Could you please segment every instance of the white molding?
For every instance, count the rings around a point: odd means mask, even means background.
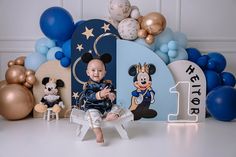
[[[176,27],[177,31],[181,32],[181,15],[182,5],[181,0],[177,0],[176,7],[176,25],[177,29]]]
[[[157,0],[157,11],[161,13],[162,13],[162,0]]]

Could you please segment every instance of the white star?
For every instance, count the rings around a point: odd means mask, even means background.
[[[108,30],[110,30],[109,26],[111,25],[109,24],[104,23],[103,27],[100,28],[104,29],[104,33],[105,32]]]
[[[78,92],[73,92],[73,96],[71,97],[74,97],[76,99],[79,97]]]
[[[84,49],[82,44],[77,44],[77,48],[75,49],[78,49],[80,52],[83,48]]]
[[[85,27],[85,30],[82,34],[86,36],[87,39],[90,39],[88,38],[94,36],[92,32],[93,31],[93,27],[92,29],[87,29],[89,28]]]

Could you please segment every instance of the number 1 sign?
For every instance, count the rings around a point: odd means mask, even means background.
[[[177,93],[178,95],[178,102],[177,113],[172,113],[168,115],[168,121],[171,122],[199,122],[204,121],[205,117],[205,109],[206,87],[206,81],[205,76],[203,72],[199,66],[192,62],[184,60],[179,60],[181,61],[176,61],[168,65],[169,68],[177,84],[173,87],[170,88],[170,92],[173,93]]]

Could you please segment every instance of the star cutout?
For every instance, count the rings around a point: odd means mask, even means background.
[[[71,97],[74,97],[76,99],[79,97],[78,92],[73,92],[73,96]]]
[[[75,49],[78,49],[80,52],[83,48],[84,49],[82,44],[77,44],[77,48]]]
[[[90,39],[88,38],[94,36],[92,32],[93,31],[93,27],[92,29],[87,29],[89,28],[85,27],[85,30],[82,34],[86,36],[87,40]]]
[[[109,24],[104,23],[103,27],[100,28],[104,29],[104,33],[105,32],[108,30],[110,30],[109,26],[111,25]]]

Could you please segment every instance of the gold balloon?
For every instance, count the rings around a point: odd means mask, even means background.
[[[26,76],[28,76],[32,74],[33,75],[36,73],[32,70],[29,69],[25,71]]]
[[[32,85],[27,82],[26,81],[23,85],[28,88],[32,88]]]
[[[165,29],[166,25],[166,21],[165,17],[161,14],[157,12],[152,12],[143,17],[141,24],[141,28],[146,30],[149,34],[153,35],[157,35],[163,31]]]
[[[147,44],[152,44],[154,41],[154,36],[149,34],[146,38],[145,40]]]
[[[15,59],[15,63],[16,65],[20,65],[24,66],[24,61],[26,57],[24,56],[20,56],[22,57],[19,57]]]
[[[28,89],[21,85],[17,84],[9,84],[1,88],[0,89],[0,114],[5,118],[9,120],[17,120],[25,118],[32,110],[34,105],[34,98],[32,94]]]
[[[36,78],[35,75],[31,75],[33,74],[29,75],[26,77],[26,82],[32,85],[36,82]]]
[[[138,37],[141,38],[145,38],[147,35],[147,31],[143,29],[140,29],[138,32]]]
[[[11,60],[11,61],[8,62],[8,67],[10,67],[16,64],[15,63],[15,62]]]
[[[6,85],[7,85],[7,82],[5,80],[1,80],[3,81],[0,81],[0,89]]]
[[[15,84],[19,83],[22,83],[22,80],[24,83],[23,78],[22,74],[23,75],[25,75],[25,67],[18,65],[14,65],[7,69],[5,76],[6,80],[9,84],[17,83]]]

